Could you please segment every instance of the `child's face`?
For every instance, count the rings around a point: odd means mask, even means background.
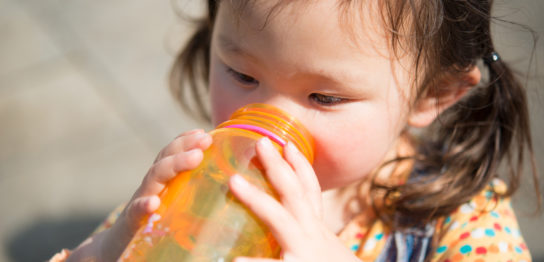
[[[219,8],[213,33],[211,52],[210,89],[213,124],[217,124],[228,119],[231,113],[243,105],[257,102],[270,104],[283,109],[299,119],[314,137],[316,149],[314,168],[323,190],[343,186],[362,179],[383,162],[385,156],[393,150],[399,136],[407,121],[409,103],[408,99],[410,83],[407,72],[393,57],[387,47],[387,40],[381,32],[375,17],[350,11],[345,14],[335,1],[293,2],[285,5],[270,14],[270,6],[274,1],[257,1],[246,6],[243,12],[233,11],[230,1],[223,1]],[[342,15],[347,15],[347,20],[341,20]]]

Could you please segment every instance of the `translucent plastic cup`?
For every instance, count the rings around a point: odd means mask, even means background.
[[[292,142],[309,161],[313,162],[313,141],[307,130],[295,119],[277,108],[262,104],[251,104],[237,110],[228,121],[221,124],[214,130],[210,132],[213,139],[212,145],[205,151],[202,163],[193,170],[182,173],[170,182],[160,195],[161,205],[158,210],[146,219],[121,256],[118,261],[229,261],[238,256],[246,256],[275,258],[279,256],[280,248],[267,227],[263,224],[229,192],[228,181],[233,174],[241,174],[246,180],[274,196],[274,190],[269,186],[255,152],[255,144],[261,137],[268,137],[280,152],[287,141]]]

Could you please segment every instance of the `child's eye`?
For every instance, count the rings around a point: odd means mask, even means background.
[[[347,100],[344,98],[334,96],[330,96],[316,93],[312,93],[313,94],[310,94],[309,98],[314,101],[321,105],[329,105],[327,106],[338,104],[343,102]]]
[[[227,68],[227,72],[232,76],[233,76],[235,80],[244,85],[258,85],[259,83],[259,81],[254,78],[250,76],[236,71],[231,68]]]

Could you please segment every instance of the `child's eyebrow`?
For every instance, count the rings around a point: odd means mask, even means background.
[[[234,41],[227,36],[225,35],[219,35],[218,38],[218,44],[227,51],[238,55],[242,55],[247,57],[253,60],[257,60],[255,56],[250,53],[246,50],[241,47]]]

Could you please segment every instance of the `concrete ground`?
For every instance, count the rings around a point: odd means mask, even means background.
[[[167,73],[176,51],[187,35],[188,27],[179,21],[173,10],[172,3],[190,13],[198,9],[191,0],[166,1],[0,0],[0,211],[0,261],[43,261],[62,248],[73,248],[96,226],[113,207],[129,198],[159,150],[180,132],[204,125],[197,123],[181,112],[169,94],[167,87]],[[544,220],[542,216],[533,217],[528,214],[535,205],[528,188],[524,188],[514,202],[522,228],[536,261],[544,261]],[[519,33],[514,25],[498,25],[496,32],[497,48],[503,57],[514,64],[519,71],[526,71],[530,55],[531,39],[527,33]],[[544,173],[544,112],[543,69],[533,66],[529,82],[536,157],[540,170]],[[544,2],[537,0],[499,1],[496,13],[505,19],[527,24],[539,33],[544,35]],[[541,40],[537,45],[535,65],[544,62],[544,45]]]

